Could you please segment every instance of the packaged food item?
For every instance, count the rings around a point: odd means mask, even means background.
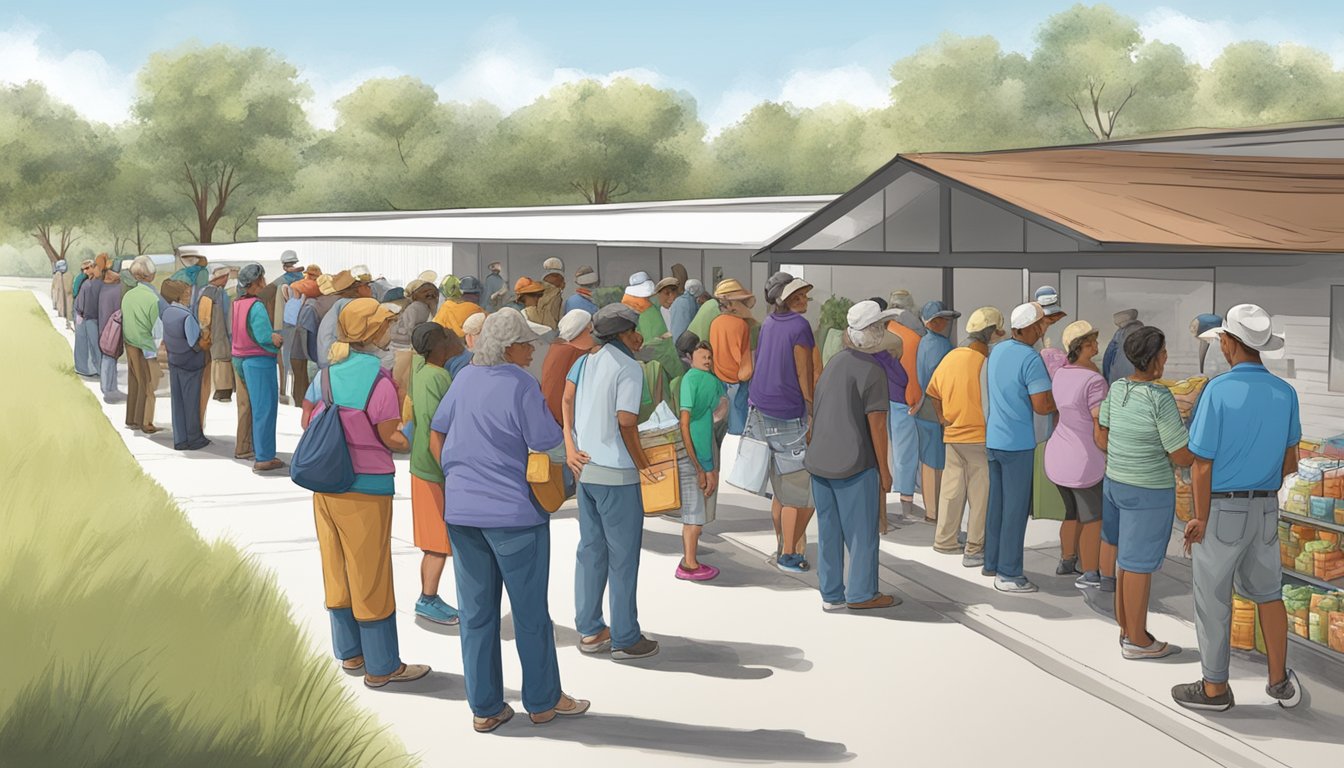
[[[1321,448],[1321,455],[1325,457],[1334,458],[1344,458],[1344,435],[1337,435],[1323,441]]]
[[[1344,652],[1344,611],[1333,611],[1328,614],[1328,646],[1332,649],[1337,651]]]
[[[1299,443],[1299,457],[1306,458],[1323,455],[1323,440],[1312,438],[1303,438]]]
[[[1325,472],[1323,478],[1323,496],[1333,499],[1344,499],[1344,468],[1334,467]]]
[[[1256,605],[1252,602],[1234,594],[1231,630],[1231,646],[1238,649],[1251,650],[1255,648]]]
[[[1335,505],[1334,514],[1334,522],[1340,525],[1344,525],[1344,500],[1337,500]]]

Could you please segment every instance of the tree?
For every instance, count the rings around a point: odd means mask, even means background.
[[[1344,113],[1344,74],[1334,70],[1329,56],[1322,51],[1294,45],[1273,46],[1260,42],[1242,42],[1228,46],[1205,73],[1200,102],[1217,125],[1259,125],[1290,121],[1337,117]]]
[[[298,70],[271,51],[259,48],[240,49],[218,45],[207,48],[190,47],[173,52],[153,54],[138,76],[138,96],[134,112],[157,151],[162,170],[177,181],[179,191],[191,202],[190,217],[182,221],[187,231],[196,242],[211,243],[216,227],[240,197],[257,198],[269,192],[291,186],[297,167],[300,142],[309,130],[302,103],[309,95],[309,88],[298,80]]]
[[[175,189],[156,169],[155,147],[146,142],[144,128],[129,123],[115,130],[114,139],[119,148],[118,162],[107,192],[97,203],[96,212],[101,229],[110,237],[114,254],[133,253],[137,255],[144,254],[155,246],[171,240],[175,229],[173,214],[176,207]]]
[[[112,174],[117,151],[104,130],[82,119],[68,106],[52,100],[42,85],[31,82],[24,85],[0,88],[0,134],[5,160],[0,166],[0,207],[11,226],[18,227],[36,240],[52,264],[66,257],[69,250],[80,238],[78,228],[94,220],[94,207]]]
[[[499,171],[494,177],[523,200],[548,201],[578,194],[589,203],[608,203],[627,196],[638,199],[675,194],[683,188],[696,152],[703,151],[704,125],[697,119],[695,103],[690,97],[618,77],[608,86],[592,79],[561,85],[528,106],[517,111],[502,121],[493,152]]]

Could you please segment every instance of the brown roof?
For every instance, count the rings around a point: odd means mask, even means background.
[[[1044,149],[980,154],[929,153],[905,156],[906,160],[974,188],[1103,243],[1159,245],[1224,249],[1344,253],[1344,159],[1312,159],[1182,154],[1094,149]]]

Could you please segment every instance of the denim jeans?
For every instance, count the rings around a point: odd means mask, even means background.
[[[726,395],[729,401],[728,428],[728,434],[738,436],[742,434],[746,424],[749,407],[749,380],[737,383],[726,385],[727,389]]]
[[[102,355],[100,366],[100,384],[101,390],[104,396],[110,395],[118,392],[118,358],[106,355]]]
[[[889,433],[891,445],[890,460],[894,491],[903,495],[913,495],[916,491],[919,474],[919,439],[914,417],[908,411],[908,406],[898,402],[890,402],[888,419]]]
[[[610,586],[610,596],[612,647],[619,649],[634,645],[641,636],[637,607],[637,588],[643,525],[643,508],[639,485],[609,486],[579,482],[578,489],[580,534],[575,577],[576,627],[583,636],[595,636],[606,627],[603,617],[602,602],[605,590]]]
[[[878,585],[877,571],[879,546],[877,528],[879,485],[877,468],[871,468],[848,478],[835,480],[812,476],[811,481],[817,512],[818,536],[818,578],[823,600],[828,603],[863,603],[876,596]],[[845,561],[846,549],[849,557],[848,585],[845,578]]]
[[[460,639],[468,703],[476,717],[488,718],[499,714],[504,705],[501,641],[501,595],[507,589],[522,674],[522,703],[527,712],[537,714],[553,708],[560,699],[561,689],[553,627],[548,604],[550,545],[549,523],[517,528],[482,528],[448,525],[461,622]]]
[[[1022,577],[1025,534],[1031,508],[1034,467],[1034,450],[1012,451],[987,449],[989,472],[989,497],[986,523],[984,568],[1006,579]]]
[[[390,675],[401,666],[395,613],[378,621],[360,622],[355,619],[351,607],[328,609],[331,623],[334,653],[338,659],[346,660],[360,656],[364,657],[366,673],[372,676]]]
[[[74,350],[74,367],[77,373],[83,376],[93,376],[98,375],[100,370],[101,354],[98,339],[98,320],[86,319],[77,325],[76,330]]]
[[[266,356],[241,358],[241,367],[250,402],[252,433],[252,444],[255,451],[255,461],[260,463],[276,459],[276,425],[278,413],[278,378],[276,358]]]

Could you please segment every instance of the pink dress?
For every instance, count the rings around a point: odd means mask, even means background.
[[[1094,438],[1092,411],[1099,408],[1107,393],[1108,387],[1102,375],[1088,368],[1065,363],[1052,377],[1052,391],[1058,410],[1058,423],[1045,448],[1044,467],[1046,477],[1059,486],[1070,488],[1089,488],[1101,482],[1105,473],[1105,455],[1096,444]]]

